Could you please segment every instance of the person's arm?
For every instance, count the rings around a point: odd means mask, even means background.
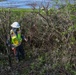
[[[6,44],[9,48],[11,45],[11,49],[14,50],[15,48],[14,44],[13,46],[10,40],[10,37],[8,35],[6,42]]]
[[[10,37],[7,37],[6,44],[9,48],[10,46]]]
[[[25,36],[22,35],[21,37],[23,38],[21,39],[27,42],[28,41]]]

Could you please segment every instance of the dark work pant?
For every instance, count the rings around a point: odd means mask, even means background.
[[[16,59],[20,61],[20,58],[21,56],[24,60],[25,56],[24,53],[25,55],[23,48],[22,44],[21,46],[20,44],[17,48],[16,46],[16,55],[15,53]]]

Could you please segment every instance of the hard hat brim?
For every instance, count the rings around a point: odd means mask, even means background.
[[[20,26],[15,26],[11,25],[12,28],[20,28]]]

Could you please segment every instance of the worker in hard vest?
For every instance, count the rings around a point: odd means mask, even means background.
[[[12,29],[10,30],[11,40],[12,49],[14,52],[14,54],[16,57],[17,62],[21,61],[20,60],[20,56],[24,59],[25,57],[23,48],[22,44],[22,40],[28,41],[27,40],[27,39],[21,35],[21,33],[20,26],[18,22],[13,22],[15,23],[11,24]],[[19,54],[20,54],[21,55],[19,55]]]

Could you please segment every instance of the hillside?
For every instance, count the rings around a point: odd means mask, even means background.
[[[2,59],[0,59],[0,74],[3,75],[76,75],[76,5],[74,5],[68,4],[68,5],[59,9],[52,9],[54,8],[47,10],[48,9],[40,10],[35,9],[30,11],[27,9],[28,10],[22,9],[17,9],[17,11],[16,12],[14,8],[13,11],[11,8],[10,10],[2,9],[0,11],[0,52],[4,54],[3,56],[7,55],[7,49],[8,51],[6,44],[6,37],[9,33],[9,25],[15,21],[17,21],[19,22],[21,26],[22,34],[24,34],[28,40],[28,42],[24,42],[23,40],[23,44],[25,52],[25,60],[20,62],[21,63],[16,64],[15,60],[14,59],[14,55],[13,57],[12,52],[11,50],[11,55],[12,67],[13,68],[9,69],[8,64],[8,59],[9,58],[5,57]]]

